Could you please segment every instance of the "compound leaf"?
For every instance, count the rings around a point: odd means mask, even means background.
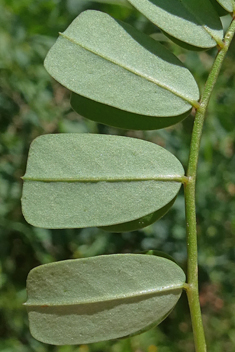
[[[209,0],[132,0],[127,0],[152,22],[165,32],[169,34],[172,39],[176,38],[180,41],[184,42],[192,46],[205,49],[213,47],[222,41],[223,37],[223,31],[220,19]]]
[[[165,258],[155,256],[134,254],[118,254],[116,255],[100,256],[83,259],[63,261],[40,266],[32,270],[28,275],[27,284],[28,299],[25,305],[28,311],[30,328],[32,334],[36,339],[45,343],[56,345],[64,345],[83,344],[119,338],[138,333],[160,323],[171,311],[180,297],[185,281],[185,274],[177,264]]]
[[[152,213],[164,207],[176,196],[180,188],[184,171],[180,162],[169,152],[153,143],[137,139],[117,136],[84,134],[57,134],[38,137],[31,145],[23,189],[22,204],[23,213],[27,221],[37,227],[52,228],[69,228],[114,225],[131,221]]]
[[[45,67],[53,77],[70,90],[82,96],[130,113],[154,118],[163,117],[167,118],[183,115],[190,112],[193,106],[198,106],[199,92],[198,87],[192,75],[177,58],[159,43],[128,25],[115,20],[108,15],[97,11],[88,10],[79,15],[59,38],[49,52],[45,61]]]

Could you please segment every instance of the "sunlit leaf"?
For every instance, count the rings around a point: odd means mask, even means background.
[[[127,0],[152,22],[165,32],[169,34],[173,39],[175,38],[192,46],[203,48],[210,48],[215,46],[223,40],[223,34],[222,25],[218,15],[209,0],[132,0]]]
[[[184,171],[180,162],[169,152],[155,144],[137,139],[117,136],[84,134],[57,134],[40,136],[31,145],[24,183],[22,201],[23,213],[27,221],[37,227],[52,228],[68,228],[113,225],[131,221],[152,213],[164,207],[176,196],[180,188]]]
[[[180,297],[185,280],[185,274],[177,264],[165,258],[148,255],[128,254],[113,255],[93,257],[85,259],[63,261],[37,267],[30,272],[27,281],[28,298],[26,305],[29,317],[30,329],[34,338],[45,343],[56,345],[69,345],[90,343],[123,337],[140,332],[161,322],[171,311]]]
[[[87,11],[79,15],[59,38],[48,54],[45,61],[45,67],[52,76],[71,91],[100,103],[138,115],[145,115],[147,119],[161,117],[178,117],[190,112],[193,106],[198,106],[199,93],[197,85],[192,75],[174,55],[167,50],[159,43],[128,25],[115,20],[108,15],[97,11]],[[170,125],[168,120],[165,125]]]

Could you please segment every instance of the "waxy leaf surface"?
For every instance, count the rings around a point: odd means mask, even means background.
[[[235,1],[233,0],[217,0],[220,5],[229,12],[231,12],[235,11]]]
[[[52,228],[69,228],[99,226],[105,226],[123,223],[137,219],[161,209],[171,201],[177,194],[180,188],[184,171],[180,162],[169,152],[153,143],[137,139],[117,136],[84,134],[57,134],[38,137],[31,145],[23,187],[22,205],[23,213],[27,221],[37,227]]]
[[[218,42],[222,41],[223,37],[223,31],[220,19],[209,0],[132,0],[127,0],[152,22],[165,32],[169,34],[172,38],[175,38],[192,46],[202,48],[210,48],[216,46]]]
[[[97,11],[89,10],[79,15],[58,39],[47,55],[45,62],[45,67],[52,76],[62,84],[75,93],[103,104],[135,114],[151,117],[173,117],[183,115],[191,110],[192,106],[197,106],[199,97],[199,91],[196,83],[192,75],[174,55],[157,42],[128,25],[115,20],[108,15]]]
[[[93,257],[85,259],[63,261],[40,266],[32,270],[28,275],[27,284],[28,299],[26,303],[31,333],[38,340],[48,344],[59,345],[83,344],[119,338],[137,333],[161,322],[171,311],[180,297],[185,280],[185,274],[177,264],[165,258],[148,255],[128,254],[113,255]]]

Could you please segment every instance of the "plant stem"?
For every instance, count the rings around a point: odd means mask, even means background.
[[[188,267],[187,270],[188,281],[188,286],[186,290],[188,299],[194,336],[196,352],[205,352],[207,351],[199,299],[198,282],[198,264],[197,241],[196,216],[195,194],[197,169],[200,145],[201,138],[205,115],[212,91],[216,82],[225,56],[235,32],[235,16],[233,16],[233,20],[225,36],[223,47],[219,50],[206,83],[200,102],[200,106],[197,111],[195,118],[190,149],[188,168],[187,172],[188,182],[184,183],[185,189],[186,227],[187,235]]]

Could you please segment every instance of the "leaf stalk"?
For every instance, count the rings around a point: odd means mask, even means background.
[[[196,206],[195,200],[196,182],[199,153],[202,133],[206,112],[213,89],[215,85],[223,62],[226,54],[235,32],[235,20],[234,17],[224,39],[224,43],[223,47],[219,49],[206,83],[200,102],[200,106],[197,111],[195,118],[189,155],[188,169],[187,172],[188,182],[184,183],[185,195],[186,226],[187,238],[188,264],[187,273],[188,285],[186,290],[189,304],[195,343],[196,352],[206,352],[207,350],[203,325],[199,299],[198,280],[198,260],[197,239]]]

